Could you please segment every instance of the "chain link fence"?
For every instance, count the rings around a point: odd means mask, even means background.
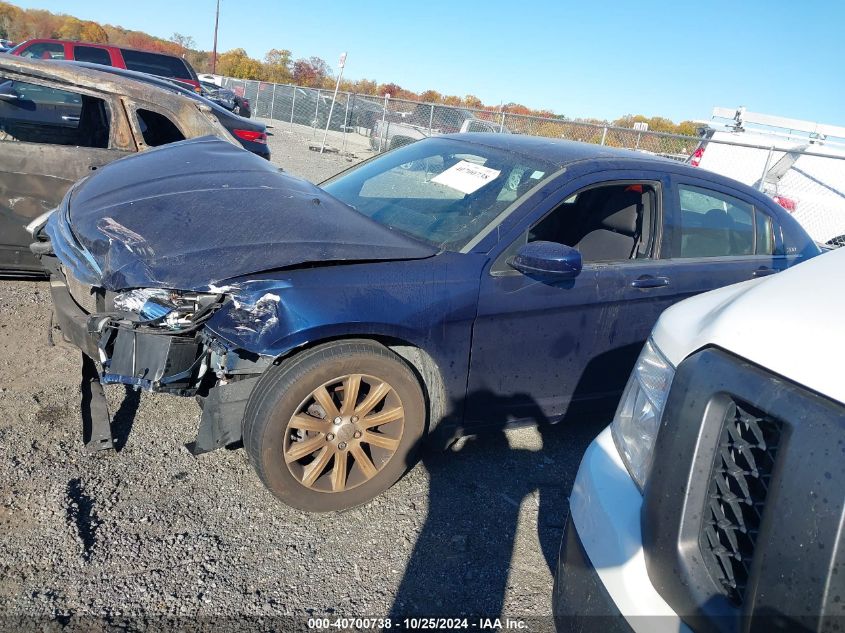
[[[774,143],[752,144],[739,135],[706,133],[702,136],[687,136],[568,120],[515,114],[506,110],[484,110],[341,92],[333,99],[334,91],[224,77],[223,86],[250,100],[253,116],[267,120],[277,130],[297,131],[317,148],[340,152],[358,160],[430,136],[461,132],[487,132],[521,134],[564,139],[633,150],[690,164],[728,176],[763,191],[790,211],[816,241],[836,246],[845,244],[845,143],[818,144],[807,138],[786,137]]]

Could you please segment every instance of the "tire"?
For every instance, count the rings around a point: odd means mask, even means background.
[[[286,504],[301,510],[319,512],[344,510],[367,502],[386,490],[402,477],[413,463],[412,459],[426,426],[426,406],[422,388],[415,374],[400,357],[373,340],[335,341],[303,352],[281,364],[268,369],[254,389],[246,408],[243,432],[244,447],[257,474],[269,491]],[[356,393],[355,405],[344,405],[346,391]],[[377,419],[386,421],[377,425],[370,424]]]

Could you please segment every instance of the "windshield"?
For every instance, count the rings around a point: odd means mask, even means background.
[[[440,249],[458,251],[497,218],[509,206],[535,186],[550,177],[557,169],[555,165],[540,159],[483,145],[458,140],[430,138],[398,149],[329,180],[322,188],[361,213],[380,223]]]

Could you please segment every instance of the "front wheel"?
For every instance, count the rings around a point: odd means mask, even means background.
[[[272,493],[287,504],[306,511],[341,510],[367,502],[394,484],[411,465],[411,456],[425,429],[425,402],[419,380],[404,361],[382,345],[371,341],[339,341],[309,350],[268,371],[256,387],[247,407],[244,423],[244,446],[259,477]]]

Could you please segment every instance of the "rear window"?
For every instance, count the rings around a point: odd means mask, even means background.
[[[74,60],[82,62],[88,62],[103,65],[112,65],[109,53],[106,49],[97,47],[78,45],[74,45]]]
[[[148,52],[120,49],[126,66],[130,70],[179,79],[195,80],[184,60],[173,56]]]

